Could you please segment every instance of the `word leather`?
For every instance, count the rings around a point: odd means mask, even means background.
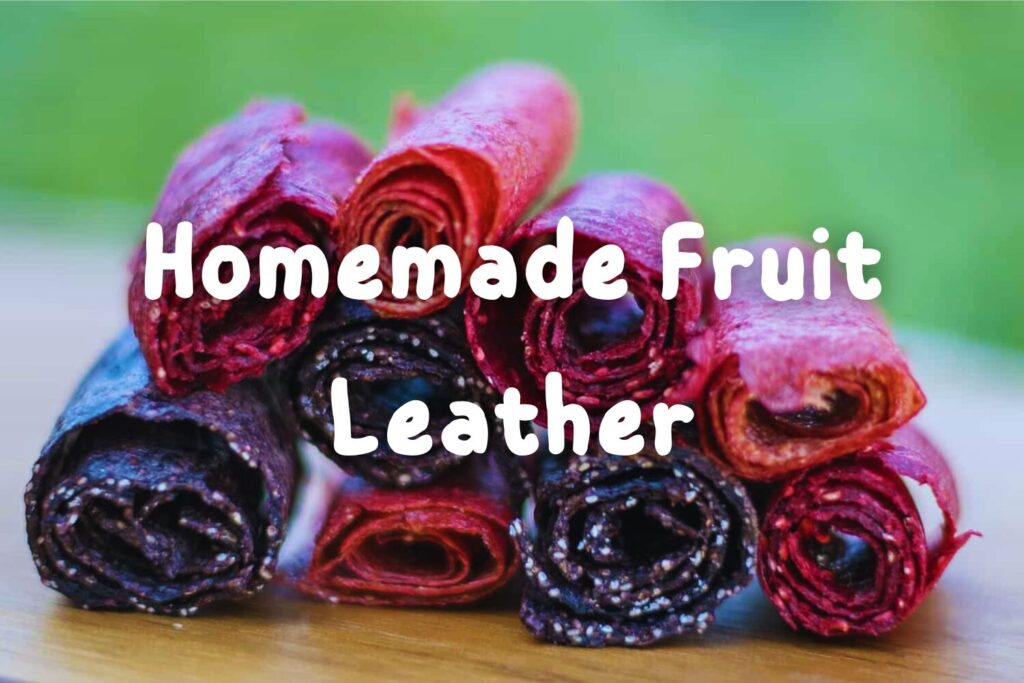
[[[560,455],[566,448],[566,427],[571,425],[572,451],[581,456],[587,452],[591,437],[591,418],[581,405],[563,403],[562,378],[559,372],[549,372],[545,380],[545,402],[548,418],[547,447],[550,452]],[[490,437],[489,420],[481,406],[473,402],[455,401],[448,406],[453,418],[443,429],[441,439],[444,448],[457,456],[486,453]],[[609,455],[634,456],[644,448],[645,437],[640,434],[642,415],[640,406],[631,399],[615,403],[606,411],[599,424],[597,438],[599,444]],[[410,400],[395,410],[389,421],[386,434],[388,448],[399,455],[418,456],[426,454],[433,446],[432,438],[426,432],[431,422],[430,407],[422,400]],[[522,403],[519,390],[511,387],[504,391],[502,401],[494,407],[494,415],[502,424],[505,441],[509,451],[518,456],[528,456],[537,452],[540,446],[539,437],[531,430],[531,422],[539,416],[537,406]],[[377,437],[370,435],[353,437],[347,383],[345,378],[334,378],[330,389],[334,428],[334,451],[343,456],[358,456],[377,451],[379,444]],[[694,418],[694,411],[688,405],[657,403],[653,413],[654,448],[661,455],[668,455],[672,448],[672,431],[675,424],[689,424]]]

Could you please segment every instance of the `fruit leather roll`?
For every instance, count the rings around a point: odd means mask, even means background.
[[[804,254],[806,279],[803,300],[780,302],[770,299],[761,288],[759,268],[734,268],[732,295],[725,300],[709,297],[710,325],[715,336],[712,370],[698,415],[706,453],[746,479],[769,480],[865,447],[902,426],[925,405],[925,398],[880,313],[868,302],[853,298],[840,271],[831,270],[831,299],[815,300],[811,280],[812,246],[797,241],[767,240],[741,245],[755,254],[755,263],[766,247],[778,250],[783,274],[790,247],[800,248]]]
[[[452,418],[449,406],[452,401],[467,401],[481,406],[490,424],[490,443],[497,444],[503,439],[499,423],[492,418],[496,395],[477,370],[465,340],[461,300],[428,317],[406,320],[382,319],[361,303],[338,299],[317,325],[310,341],[290,363],[290,390],[299,425],[306,437],[347,472],[384,487],[405,487],[427,484],[465,460],[447,450],[441,443],[441,432]],[[427,403],[431,419],[427,432],[434,439],[430,451],[420,456],[400,455],[387,448],[387,426],[396,409],[412,399]],[[334,378],[347,379],[352,433],[354,437],[376,436],[379,446],[374,452],[354,457],[335,453],[331,388]]]
[[[523,401],[540,407],[539,424],[548,424],[544,403],[544,383],[547,372],[561,372],[565,399],[588,408],[595,423],[610,406],[625,399],[639,402],[645,419],[649,419],[657,402],[678,403],[696,399],[706,378],[710,352],[701,322],[701,285],[696,271],[681,270],[678,295],[669,301],[662,297],[661,235],[670,224],[691,219],[690,214],[670,188],[638,175],[607,174],[588,177],[566,191],[533,219],[519,228],[506,244],[521,265],[542,244],[553,241],[558,221],[565,215],[574,221],[573,293],[568,299],[543,300],[535,296],[520,277],[516,299],[484,300],[470,294],[466,308],[467,335],[479,366],[499,391],[515,386],[523,393]],[[609,243],[622,247],[625,259],[624,275],[628,290],[625,297],[609,302],[586,296],[581,285],[583,264],[596,249]],[[700,240],[686,240],[679,248],[700,253]]]
[[[136,609],[154,613],[190,615],[206,603],[253,594],[272,577],[290,506],[295,472],[295,450],[279,419],[276,396],[254,379],[234,386],[225,393],[199,392],[174,400],[156,391],[134,337],[127,331],[108,348],[77,389],[43,449],[25,493],[29,547],[43,583],[85,608]]]
[[[307,275],[297,298],[291,301],[279,291],[270,301],[259,295],[259,255],[264,246],[296,248],[311,243],[324,251],[330,264],[337,258],[330,232],[340,200],[371,156],[367,148],[346,130],[328,123],[306,123],[303,109],[289,102],[255,103],[234,118],[210,130],[180,155],[163,189],[152,218],[164,227],[164,252],[174,252],[176,226],[181,220],[193,223],[192,259],[195,294],[188,299],[176,296],[171,272],[166,272],[161,298],[151,301],[144,295],[145,247],[140,248],[132,263],[133,276],[128,297],[129,316],[158,388],[177,396],[199,386],[221,390],[240,379],[261,374],[271,360],[285,356],[305,341],[311,324],[323,309],[324,299],[312,295]],[[237,297],[227,302],[210,296],[200,282],[203,263],[211,250],[220,244],[238,247],[250,261],[250,286]]]
[[[803,472],[783,482],[764,515],[758,558],[758,572],[763,589],[789,625],[826,636],[886,633],[907,618],[933,588],[954,555],[975,531],[957,534],[958,499],[954,476],[940,453],[922,434],[906,426],[889,438],[860,451]],[[931,488],[943,518],[941,536],[929,550],[922,518],[902,476]]]
[[[534,515],[536,529],[531,534],[521,520],[513,521],[513,536],[521,551],[528,584],[521,603],[521,618],[533,635],[553,643],[593,647],[609,645],[643,646],[690,631],[703,632],[713,620],[716,606],[748,584],[753,572],[757,525],[754,509],[742,485],[713,466],[696,451],[678,447],[668,457],[646,452],[626,459],[602,454],[566,457],[547,455],[541,459]]]
[[[520,561],[507,532],[512,516],[509,489],[497,464],[490,458],[471,454],[465,466],[435,483],[415,489],[399,490],[378,487],[314,459],[282,565],[281,582],[322,601],[394,606],[445,606],[472,603],[500,589],[516,574]]]
[[[429,300],[416,298],[412,283],[409,296],[397,300],[391,296],[391,256],[396,246],[419,246],[427,249],[440,244],[448,245],[459,255],[466,286],[471,270],[479,264],[478,247],[499,242],[504,233],[543,192],[569,159],[577,127],[576,101],[567,84],[554,72],[532,64],[501,64],[476,73],[433,106],[418,111],[405,104],[397,109],[392,140],[367,168],[345,202],[339,240],[349,248],[362,244],[373,244],[382,256],[380,273],[385,292],[370,304],[380,314],[393,317],[416,317],[440,309],[448,303],[437,283]]]

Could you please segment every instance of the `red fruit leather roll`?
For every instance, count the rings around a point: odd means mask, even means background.
[[[421,246],[427,249],[439,244],[449,245],[459,255],[466,285],[471,271],[479,264],[478,246],[499,242],[506,231],[542,193],[568,161],[577,129],[576,101],[567,84],[554,71],[532,64],[500,64],[474,74],[435,105],[417,112],[402,104],[395,114],[395,137],[363,173],[344,205],[339,240],[348,250],[360,244],[374,244],[381,256],[380,274],[385,292],[369,305],[382,315],[393,317],[416,317],[438,310],[449,303],[437,283],[432,298],[423,301],[413,294],[398,300],[391,296],[391,257],[396,246]]]
[[[151,219],[164,227],[164,252],[174,251],[176,225],[182,220],[193,223],[193,260],[194,296],[183,300],[174,293],[173,274],[165,273],[162,297],[151,302],[144,295],[145,245],[134,255],[128,301],[130,319],[158,387],[175,396],[201,386],[219,391],[244,378],[260,375],[270,361],[288,354],[306,339],[310,325],[323,309],[324,300],[311,294],[307,277],[299,297],[291,301],[280,293],[269,301],[258,294],[259,277],[258,258],[263,246],[297,248],[306,244],[317,245],[333,264],[337,253],[329,232],[341,199],[370,158],[369,150],[347,130],[325,122],[306,123],[303,108],[287,102],[261,102],[250,105],[240,115],[212,129],[182,153],[170,174]],[[201,284],[202,264],[212,248],[230,244],[242,250],[250,261],[250,286],[236,298],[227,302],[212,298]]]
[[[507,532],[512,516],[509,489],[493,459],[471,454],[464,466],[438,482],[417,489],[396,490],[377,487],[360,478],[315,466],[296,519],[281,573],[282,581],[303,593],[327,602],[398,606],[448,606],[476,602],[506,585],[519,568],[519,559]]]
[[[296,462],[294,443],[282,419],[277,396],[260,380],[247,380],[220,394],[203,390],[175,400],[156,390],[134,337],[127,329],[107,350],[78,387],[44,447],[25,492],[28,543],[42,582],[84,608],[125,609],[188,616],[207,603],[247,596],[262,588],[273,575],[292,499]]]
[[[813,246],[795,240],[765,240],[741,245],[755,255],[755,267],[734,269],[732,295],[724,301],[709,295],[709,324],[714,334],[714,358],[703,401],[697,411],[705,450],[710,456],[748,480],[772,480],[838,456],[864,448],[905,424],[924,406],[925,398],[879,311],[870,303],[856,299],[849,291],[843,275],[833,268],[830,299],[815,300],[811,281]],[[761,253],[769,246],[778,250],[783,276],[790,247],[803,250],[805,266],[805,296],[802,300],[782,302],[772,300],[761,290],[759,261]]]
[[[758,574],[764,590],[789,625],[826,636],[853,634],[881,635],[905,621],[932,589],[955,554],[976,531],[957,534],[958,499],[954,476],[940,453],[920,432],[906,426],[891,437],[861,451],[798,474],[782,484],[764,515],[758,554]],[[943,517],[942,537],[929,549],[919,510],[901,477],[906,477],[931,488]]]
[[[521,391],[524,402],[539,406],[538,423],[547,425],[544,397],[544,381],[548,372],[561,372],[565,400],[602,412],[617,402],[629,399],[640,404],[644,418],[649,419],[657,402],[678,403],[696,399],[705,382],[710,355],[707,335],[701,325],[701,285],[696,271],[682,270],[677,297],[668,301],[661,296],[662,274],[661,236],[667,226],[692,217],[670,188],[639,175],[605,174],[582,179],[514,233],[506,245],[521,265],[539,245],[553,240],[558,221],[566,215],[574,222],[573,293],[568,299],[540,300],[520,278],[516,299],[489,301],[470,294],[466,304],[467,336],[480,369],[500,392],[512,386]],[[589,298],[582,289],[582,268],[588,256],[606,243],[619,245],[624,253],[628,295],[612,302]],[[701,242],[693,239],[679,248],[700,253]],[[596,424],[603,414],[596,412],[590,414]]]

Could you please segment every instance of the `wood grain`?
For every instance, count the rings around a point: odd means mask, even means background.
[[[1020,358],[928,335],[901,335],[930,400],[922,421],[949,454],[960,477],[965,525],[984,531],[955,560],[937,590],[903,626],[884,638],[829,641],[790,632],[755,586],[722,607],[717,625],[703,638],[684,639],[645,651],[583,651],[536,643],[519,624],[512,594],[479,608],[449,611],[407,610],[316,605],[273,590],[250,602],[222,607],[190,619],[89,612],[70,607],[58,594],[39,585],[24,539],[22,491],[33,460],[76,381],[124,321],[124,250],[109,250],[73,245],[54,251],[54,245],[7,240],[0,261],[0,369],[3,378],[0,423],[6,442],[0,465],[0,675],[23,680],[255,679],[332,680],[513,680],[727,680],[773,678],[868,680],[883,676],[917,680],[939,678],[1024,679],[1024,493],[1020,480],[1024,469],[1024,365]]]

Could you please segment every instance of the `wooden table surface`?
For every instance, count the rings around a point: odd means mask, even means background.
[[[870,680],[882,675],[909,679],[945,677],[987,679],[1024,679],[1024,446],[1024,363],[1021,358],[930,335],[901,334],[930,401],[922,420],[953,461],[962,489],[964,524],[984,531],[984,538],[972,540],[954,561],[936,591],[906,623],[884,638],[829,641],[790,632],[755,585],[722,606],[717,624],[704,637],[685,639],[647,650],[579,650],[546,645],[533,640],[519,624],[512,595],[483,607],[453,611],[406,610],[318,605],[271,591],[252,601],[213,609],[190,619],[80,611],[39,583],[25,543],[22,494],[32,463],[73,386],[124,320],[124,249],[28,242],[0,235],[0,387],[0,431],[6,441],[0,471],[0,675],[20,680],[253,679],[485,680],[500,679],[560,680],[715,679],[789,678]]]

